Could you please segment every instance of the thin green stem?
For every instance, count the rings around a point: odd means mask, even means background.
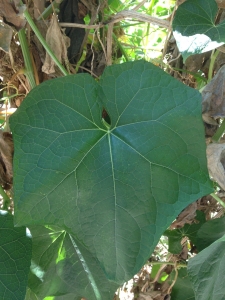
[[[212,80],[213,74],[213,72],[215,61],[217,57],[220,52],[219,50],[216,50],[212,52],[211,56],[209,69],[208,76],[208,83]]]
[[[31,58],[30,53],[29,47],[27,41],[26,35],[25,33],[25,29],[23,28],[18,32],[18,36],[22,51],[24,59],[25,67],[25,75],[27,76],[31,89],[33,89],[36,85],[34,74],[34,72]]]
[[[144,46],[147,47],[149,40],[150,24],[151,23],[147,23],[146,34],[145,32]],[[153,8],[155,4],[155,0],[151,0],[149,7],[147,11],[148,16],[149,15],[153,15]],[[145,50],[145,56],[147,51],[148,50]]]
[[[69,74],[66,70],[62,65],[53,52],[48,45],[45,40],[36,26],[27,10],[24,13],[24,15],[27,21],[41,43],[47,52],[55,63],[63,74],[64,76],[69,75]]]
[[[44,19],[44,20],[52,13],[54,9],[59,9],[60,3],[64,0],[61,0],[57,2],[55,1],[53,1],[42,13],[38,18],[37,20],[41,20]]]
[[[10,199],[0,184],[0,193],[3,198],[3,208],[1,209],[6,210],[8,210],[8,206],[10,205]]]
[[[171,262],[149,262],[148,265],[169,265],[176,266],[178,268],[187,268],[187,265],[185,264],[179,264]]]
[[[129,61],[129,58],[121,43],[120,43],[118,39],[114,33],[112,33],[113,38],[114,40],[117,44],[124,57],[127,62]]]
[[[214,193],[209,194],[219,203],[220,203],[220,204],[224,209],[225,207],[225,203]]]
[[[25,96],[25,94],[11,94],[13,95],[2,96],[4,97],[0,98],[0,101],[5,101],[13,98],[19,96]]]
[[[218,129],[217,129],[216,133],[212,136],[212,140],[216,142],[219,142],[220,140],[220,139],[224,133],[225,129],[225,119],[223,119],[222,123]]]

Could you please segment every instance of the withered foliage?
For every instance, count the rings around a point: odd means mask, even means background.
[[[0,131],[0,183],[5,190],[9,190],[12,186],[13,173],[12,166],[14,148],[13,145],[12,134],[8,132],[6,132]]]

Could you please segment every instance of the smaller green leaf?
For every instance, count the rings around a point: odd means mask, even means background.
[[[164,233],[164,235],[168,237],[169,252],[174,254],[178,254],[182,251],[181,240],[183,236],[181,231],[179,230],[166,230]]]
[[[190,280],[187,274],[187,269],[185,268],[183,268],[178,270],[178,276],[176,280],[176,282],[172,289],[171,298],[173,300],[195,300],[194,293]],[[173,272],[172,274],[172,278],[173,280],[175,276],[175,272]]]
[[[211,220],[202,225],[200,229],[198,230],[197,235],[196,241],[195,245],[196,245],[198,250],[200,251],[204,249],[223,236],[224,236],[225,232],[225,217],[221,217],[223,218],[215,219]]]
[[[224,300],[225,290],[225,285],[221,283],[225,277],[225,235],[221,238],[202,251],[188,262],[188,274],[192,283],[195,294],[195,299],[200,300]]]
[[[181,229],[183,233],[183,236],[187,236],[194,245],[198,244],[197,243],[197,235],[198,231],[203,225],[206,222],[205,215],[202,211],[196,211],[196,215],[195,219],[197,222],[190,225],[189,224],[185,224],[185,226]]]
[[[179,50],[182,54],[184,61],[191,55],[206,52],[214,49],[220,46],[225,43],[225,21],[224,21],[217,25],[215,24],[215,20],[218,10],[215,0],[188,0],[181,4],[178,8],[175,17],[173,21],[173,33],[178,45]]]
[[[26,227],[14,228],[13,222],[13,216],[5,211],[0,211],[0,229],[1,233],[0,244],[0,299],[9,300],[23,300],[25,296],[28,278],[30,264],[31,258],[31,239],[26,233]]]
[[[120,8],[122,6],[124,6],[122,2],[119,0],[108,0],[108,4],[109,8],[117,11],[119,7]]]
[[[189,224],[185,224],[183,228],[171,230],[165,230],[164,235],[168,237],[169,251],[170,252],[174,254],[178,254],[181,252],[182,248],[181,243],[181,239],[185,236],[189,238],[196,247],[197,245],[197,234],[199,230],[203,225],[206,222],[204,213],[200,211],[196,211],[196,216],[195,218],[197,222],[190,225]]]

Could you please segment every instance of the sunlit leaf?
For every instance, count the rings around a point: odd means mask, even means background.
[[[179,50],[182,54],[185,61],[189,55],[201,53],[212,50],[216,48],[225,43],[225,21],[223,21],[219,24],[215,24],[218,8],[215,0],[187,0],[179,6],[176,12],[173,22],[173,33],[178,45]]]

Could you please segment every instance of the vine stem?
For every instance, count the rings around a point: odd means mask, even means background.
[[[210,64],[208,74],[208,82],[207,80],[208,84],[212,79],[213,73],[214,64],[217,57],[220,52],[219,50],[215,50],[217,51],[213,51],[211,55]]]
[[[28,79],[30,86],[31,90],[32,89],[36,86],[36,84],[34,76],[34,72],[31,58],[30,53],[29,47],[27,41],[25,30],[23,27],[18,33],[18,35],[22,51],[24,59],[25,65],[25,73]]]
[[[214,193],[209,194],[219,203],[220,203],[220,204],[224,209],[225,207],[225,203]]]
[[[176,266],[176,268],[187,268],[187,265],[185,264],[179,264],[171,262],[149,262],[148,265],[169,265]]]
[[[48,45],[38,29],[31,17],[28,11],[26,10],[24,13],[24,15],[27,21],[37,37],[47,52],[58,67],[63,74],[64,75],[66,76],[70,74],[66,71],[66,70],[62,65],[53,52]]]

